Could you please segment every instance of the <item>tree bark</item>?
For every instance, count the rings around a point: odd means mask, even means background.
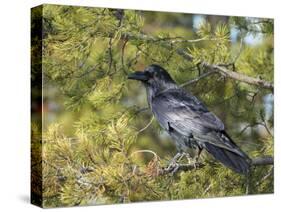
[[[270,156],[263,156],[265,157],[260,157],[252,159],[252,165],[254,166],[269,165],[273,165],[274,163],[274,158]]]

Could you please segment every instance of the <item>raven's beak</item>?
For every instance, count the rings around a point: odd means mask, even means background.
[[[146,81],[148,80],[148,76],[144,73],[146,72],[141,71],[137,71],[137,72],[132,73],[128,75],[128,79],[130,79],[142,81]]]

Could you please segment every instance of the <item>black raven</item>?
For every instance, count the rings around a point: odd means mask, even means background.
[[[128,79],[140,80],[145,86],[147,94],[147,99],[150,109],[162,128],[166,130],[176,143],[177,149],[181,152],[185,152],[189,148],[196,148],[198,151],[197,159],[203,149],[204,149],[216,159],[236,172],[242,174],[247,174],[249,171],[251,163],[251,159],[237,146],[226,132],[222,121],[214,114],[207,109],[205,105],[194,96],[185,90],[178,86],[165,69],[157,65],[153,64],[141,71],[134,72],[128,76]]]

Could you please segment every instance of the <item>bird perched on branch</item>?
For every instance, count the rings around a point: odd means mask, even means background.
[[[221,120],[214,114],[207,109],[205,105],[194,96],[177,85],[165,69],[157,65],[151,65],[142,71],[138,71],[133,73],[128,76],[128,79],[134,79],[142,82],[146,89],[148,102],[150,109],[162,128],[167,131],[174,141],[179,152],[183,153],[189,148],[198,149],[197,159],[198,159],[203,148],[217,160],[234,171],[241,174],[247,174],[249,171],[251,163],[251,159],[237,146],[227,133]],[[177,154],[176,159],[180,154]]]

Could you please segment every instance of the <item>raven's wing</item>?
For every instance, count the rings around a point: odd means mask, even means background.
[[[243,157],[246,156],[237,146],[231,139],[222,139],[220,132],[224,132],[224,125],[218,117],[212,113],[195,97],[188,93],[182,89],[171,89],[167,91],[162,93],[161,93],[153,98],[151,103],[152,111],[156,117],[160,124],[162,128],[166,129],[167,131],[171,130],[175,130],[182,135],[188,137],[191,135],[199,142],[204,145],[207,143],[213,145],[217,147],[222,148],[235,153]]]
[[[171,89],[159,94],[153,98],[151,104],[153,114],[154,113],[160,124],[163,128],[168,129],[168,123],[179,129],[183,135],[184,133],[191,130],[198,133],[203,133],[207,130],[216,130],[220,131],[224,130],[224,125],[218,117],[212,113],[205,107],[203,103],[193,96],[182,89]]]

